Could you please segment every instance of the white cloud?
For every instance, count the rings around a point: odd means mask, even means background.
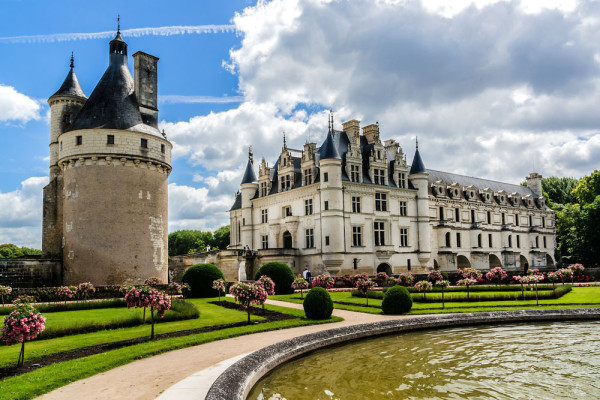
[[[0,192],[0,243],[13,243],[20,246],[26,246],[30,247],[41,248],[42,201],[42,189],[48,182],[48,177],[31,177],[22,182],[20,188],[14,191],[4,193]]]
[[[23,94],[16,91],[13,87],[0,84],[0,122],[15,121],[25,123],[31,120],[36,120],[40,118],[40,105],[34,100]]]

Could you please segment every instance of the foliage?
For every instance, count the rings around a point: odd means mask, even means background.
[[[469,299],[469,295],[470,293],[469,289],[471,285],[475,285],[477,283],[477,279],[472,277],[468,277],[468,273],[466,278],[465,276],[463,279],[457,281],[457,285],[460,286],[466,286],[467,290],[467,299]]]
[[[430,291],[431,290],[433,286],[431,283],[431,282],[423,280],[424,281],[420,281],[415,284],[414,287],[417,291],[422,292]]]
[[[579,180],[577,186],[573,189],[572,194],[577,200],[581,205],[588,204],[594,202],[597,196],[600,196],[600,170],[594,170],[590,176],[586,176]]]
[[[322,275],[318,275],[314,278],[313,279],[313,285],[327,289],[329,289],[333,287],[335,283],[335,278],[329,275],[323,274]]]
[[[434,283],[437,281],[444,280],[444,276],[442,275],[440,271],[435,270],[428,273],[427,277],[427,281]]]
[[[150,277],[144,281],[144,285],[155,287],[162,284],[160,278],[156,277]]]
[[[376,274],[373,280],[378,285],[376,286],[380,286],[380,287],[385,285],[389,279],[389,276],[384,272],[380,272]]]
[[[493,282],[497,284],[500,284],[508,279],[508,274],[500,267],[496,267],[492,269],[485,275],[487,281]]]
[[[205,251],[207,244],[211,246],[212,250],[224,249],[230,244],[230,228],[228,224],[218,229],[213,233],[209,231],[205,232],[197,230],[181,230],[170,233],[168,236],[169,256],[172,256],[192,253],[198,251]]]
[[[361,279],[363,280],[367,280],[369,278],[367,274],[366,273],[362,273],[360,274],[356,274],[352,276],[352,281],[351,286],[354,287],[356,286],[356,282]]]
[[[188,297],[197,297],[201,298],[212,297],[216,297],[219,293],[211,287],[213,282],[218,279],[224,279],[224,276],[221,270],[213,264],[206,264],[200,263],[188,268],[185,272],[182,278],[182,283],[187,283],[190,287],[189,291],[185,291]]]
[[[4,306],[5,302],[4,298],[12,293],[12,288],[9,286],[4,286],[0,285],[0,297],[2,306]]]
[[[7,345],[19,343],[22,344],[17,363],[17,367],[23,367],[24,357],[25,342],[35,339],[45,328],[45,317],[29,304],[29,299],[25,298],[23,302],[15,302],[15,308],[8,316],[3,318],[2,339]]]
[[[299,274],[294,280],[292,284],[292,288],[295,290],[300,290],[301,296],[302,299],[303,297],[303,291],[309,287],[309,285],[307,281]]]
[[[65,286],[61,286],[63,287],[59,287],[56,289],[56,293],[58,297],[63,299],[65,302],[69,299],[71,299],[77,294],[73,291],[71,287]]]
[[[294,275],[290,267],[286,264],[282,262],[268,262],[261,266],[257,272],[255,277],[256,281],[260,276],[265,275],[272,279],[275,284],[276,290],[276,294],[290,294],[294,292],[291,286],[294,280]]]
[[[30,255],[41,255],[41,250],[31,248],[23,247],[19,247],[13,244],[0,244],[0,258],[15,258]]]
[[[326,319],[330,319],[333,309],[333,303],[330,295],[323,287],[313,287],[308,293],[303,303],[303,307],[307,318],[317,320]]]
[[[393,315],[404,314],[410,312],[413,302],[411,297],[407,289],[402,286],[396,285],[387,290],[383,298],[382,306],[382,310],[384,314],[389,314]]]
[[[469,278],[473,279],[477,282],[482,277],[482,273],[478,270],[474,268],[470,267],[469,268],[459,269],[458,272],[463,278]]]
[[[410,273],[401,273],[396,281],[398,285],[405,286],[412,286],[413,283],[415,279],[414,275]]]
[[[578,179],[566,177],[561,178],[553,176],[546,178],[542,178],[542,190],[547,194],[550,201],[549,204],[554,203],[563,205],[565,204],[574,203],[576,200],[572,193],[573,189],[578,185]]]

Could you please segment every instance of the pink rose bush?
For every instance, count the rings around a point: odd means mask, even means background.
[[[572,280],[573,278],[573,272],[571,269],[567,268],[563,268],[556,271],[556,272],[559,276],[562,283],[564,286],[565,281]]]
[[[571,270],[572,278],[572,284],[574,280],[583,281],[587,279],[583,273],[583,272],[585,268],[582,264],[576,263],[578,264],[573,264],[568,266],[568,269]]]
[[[269,277],[265,275],[263,275],[255,282],[263,286],[268,295],[275,295],[275,284],[273,280]]]
[[[169,283],[167,288],[171,293],[182,294],[186,289],[189,290],[189,284],[186,283],[180,284],[176,282],[172,282],[170,283]]]
[[[366,278],[368,279],[360,279],[356,282],[355,286],[359,291],[365,295],[366,299],[366,303],[368,306],[368,291],[373,289],[375,286],[375,282],[370,279]]]
[[[441,308],[445,308],[444,294],[444,290],[448,287],[450,286],[450,282],[447,280],[443,280],[443,279],[435,282],[434,286],[441,288],[442,296],[442,301],[443,307]]]
[[[76,294],[76,292],[73,287],[72,287],[67,286],[57,287],[56,292],[57,296],[64,299],[65,303],[66,303],[68,299],[72,299]]]
[[[268,294],[264,287],[260,284],[256,283],[249,284],[240,282],[233,284],[230,288],[230,294],[234,296],[235,300],[244,308],[247,309],[248,315],[248,324],[250,324],[250,309],[254,304],[262,305],[268,299]]]
[[[433,286],[432,283],[426,280],[424,280],[417,282],[414,286],[414,288],[418,291],[423,293],[423,299],[427,298],[426,297],[426,292],[431,290]]]
[[[167,310],[171,309],[171,299],[169,295],[156,289],[145,286],[139,287],[132,287],[126,295],[125,297],[127,308],[135,307],[144,308],[150,307],[151,313],[151,339],[154,339],[154,311],[156,311],[159,318],[163,317]]]
[[[463,278],[468,278],[475,279],[477,283],[478,282],[482,279],[482,273],[478,270],[474,268],[470,267],[469,268],[459,269],[458,272]]]
[[[434,283],[438,281],[444,280],[444,278],[440,271],[434,270],[435,271],[431,271],[427,276],[427,281]]]
[[[413,285],[415,278],[414,274],[408,273],[400,273],[400,274],[396,281],[397,284],[403,286],[408,287]]]
[[[298,275],[294,280],[292,284],[292,288],[295,290],[300,290],[301,296],[302,299],[303,297],[303,290],[308,289],[309,285],[307,281],[303,279],[301,275]]]
[[[212,290],[217,290],[218,294],[218,300],[220,303],[220,299],[221,293],[225,294],[226,292],[226,281],[223,279],[218,279],[213,281]]]
[[[373,280],[377,285],[378,286],[383,286],[386,284],[390,277],[384,272],[380,272],[376,274]]]
[[[4,296],[7,296],[11,294],[12,292],[12,288],[9,286],[4,286],[0,285],[0,297],[2,302],[2,306],[4,306],[5,302],[4,301]]]
[[[144,285],[150,286],[151,287],[155,287],[162,284],[162,281],[157,277],[151,277],[147,279],[146,279],[144,283]]]
[[[366,273],[362,273],[360,274],[355,274],[352,278],[352,285],[350,286],[356,287],[356,282],[361,279],[364,280],[370,279]]]
[[[508,278],[508,275],[505,270],[504,270],[500,267],[496,267],[492,269],[485,275],[487,281],[492,282],[493,282],[499,285],[500,284]]]
[[[466,286],[467,290],[467,299],[469,299],[470,292],[469,287],[470,289],[470,286],[474,285],[478,282],[477,279],[470,277],[465,277],[457,282],[457,285],[460,286]]]
[[[79,293],[83,299],[87,299],[88,296],[95,292],[95,288],[93,284],[89,282],[83,282],[85,283],[80,283],[77,288],[77,293]]]
[[[335,280],[332,276],[323,274],[324,275],[319,275],[314,278],[313,281],[313,285],[325,288],[326,290],[331,288],[335,285]]]
[[[17,364],[17,367],[22,367],[24,362],[25,342],[35,339],[45,328],[46,318],[28,303],[29,298],[24,302],[15,304],[15,309],[7,316],[3,318],[4,327],[2,330],[2,335],[1,340],[10,345],[18,343],[22,344]]]

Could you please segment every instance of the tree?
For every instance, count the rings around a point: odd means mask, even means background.
[[[214,232],[213,237],[213,248],[226,249],[230,242],[230,226],[226,225],[221,227]]]
[[[169,256],[187,254],[199,251],[205,251],[209,244],[213,250],[220,249],[225,249],[229,244],[229,226],[222,226],[213,233],[209,231],[191,230],[181,230],[170,233],[168,237],[169,252]]]
[[[582,234],[585,230],[584,217],[583,213],[579,204],[567,204],[564,208],[556,213],[557,249],[561,256],[573,261],[581,261],[584,251],[583,247]]]
[[[553,176],[546,178],[542,178],[542,188],[548,198],[552,203],[565,204],[575,203],[576,199],[572,192],[579,182],[576,178],[565,177],[561,178]]]
[[[17,343],[21,343],[21,348],[17,364],[17,367],[22,367],[24,362],[25,346],[25,342],[35,339],[45,328],[45,317],[29,304],[31,300],[27,297],[20,297],[15,300],[15,309],[3,320],[4,326],[2,330],[2,340],[8,345]]]
[[[586,176],[579,180],[578,184],[572,192],[573,196],[576,198],[580,205],[588,204],[593,203],[596,197],[600,195],[600,170],[595,170],[590,176]]]
[[[13,244],[0,244],[0,258],[15,258],[28,255],[40,255],[42,251],[36,249],[24,247],[19,247]]]
[[[150,307],[151,313],[151,334],[150,339],[154,339],[155,334],[154,327],[155,322],[154,317],[154,312],[156,311],[159,318],[163,317],[166,311],[170,309],[171,305],[171,299],[169,295],[156,289],[146,286],[141,286],[140,288],[132,287],[125,297],[127,308],[134,307],[139,307],[143,308]]]

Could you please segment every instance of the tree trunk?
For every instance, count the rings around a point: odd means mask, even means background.
[[[248,320],[248,326],[251,322],[250,319],[250,307],[248,304],[247,308]]]
[[[536,295],[536,305],[539,306],[538,288],[537,282],[535,283]]]
[[[23,338],[21,349],[19,355],[18,361],[17,363],[17,367],[22,367],[24,363],[24,355],[25,343],[25,339]]]
[[[442,298],[443,308],[442,306],[443,310],[445,307],[444,294],[444,290],[442,287]]]
[[[145,323],[145,317],[146,311],[146,307],[144,307],[143,312],[143,323]]]
[[[154,339],[155,334],[154,331],[154,319],[153,314],[154,308],[152,305],[151,310],[151,340]],[[144,309],[145,311],[145,308]]]
[[[465,285],[467,286],[467,300],[469,300],[470,294],[469,289],[469,285]]]
[[[366,300],[366,304],[368,307],[368,292],[369,291],[365,292]]]

